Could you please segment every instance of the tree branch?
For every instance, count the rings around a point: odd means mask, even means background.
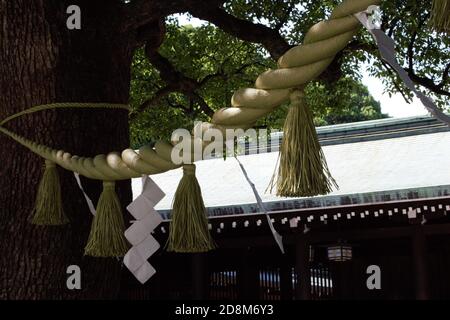
[[[429,78],[417,75],[414,70],[414,45],[418,34],[417,30],[421,29],[424,24],[428,15],[419,20],[418,26],[416,31],[414,31],[409,42],[407,50],[408,54],[408,68],[405,69],[410,77],[415,83],[419,84],[433,92],[441,95],[450,96],[450,92],[444,90],[443,87],[445,86],[448,75],[449,69],[449,64],[445,69],[443,73],[442,82],[439,84],[435,84],[433,80]]]
[[[212,117],[214,113],[214,110],[212,110],[202,97],[197,93],[195,92],[191,92],[191,93],[187,95],[190,96],[193,100],[197,102],[200,108],[200,110],[210,117]]]
[[[290,15],[292,11],[295,7],[297,2],[293,1],[292,0],[284,12],[282,17],[275,26],[275,30],[279,31],[288,20]]]
[[[350,42],[347,45],[343,50],[346,51],[357,51],[359,50],[364,51],[368,53],[373,54],[377,52],[377,46],[373,43],[366,43],[362,42],[359,40],[354,40]]]
[[[291,48],[291,47],[278,31],[267,27],[261,24],[255,24],[251,22],[237,18],[218,7],[213,7],[193,5],[188,10],[193,16],[211,22],[224,31],[241,39],[250,42],[262,44],[269,52],[273,59],[277,60],[282,55]]]
[[[220,6],[226,1],[222,0],[210,0],[203,2],[196,0],[166,0],[162,1],[142,0],[133,0],[124,6],[124,17],[122,25],[123,32],[129,32],[145,25],[152,21],[161,19],[173,14],[187,12],[188,7],[197,6],[202,6],[207,8]]]
[[[406,94],[399,85],[396,80],[393,80],[393,83],[396,89],[402,96],[406,103],[410,104],[412,102],[411,99],[408,98]],[[397,79],[397,74],[395,70],[388,64],[382,60],[381,61],[381,62],[384,67],[387,71],[391,73],[394,79]]]
[[[158,51],[159,44],[162,43],[162,39],[164,36],[163,28],[159,28],[162,30],[156,33],[151,34],[151,41],[147,42],[145,49],[146,56],[155,68],[158,69],[161,78],[166,84],[166,86],[156,92],[154,96],[140,105],[132,117],[133,118],[141,112],[155,104],[162,98],[173,92],[176,92],[184,94],[197,102],[201,110],[209,116],[212,116],[214,112],[207,104],[204,100],[196,91],[202,86],[204,79],[200,82],[195,79],[186,76],[175,68],[168,59],[161,55]]]
[[[442,80],[439,84],[435,84],[432,79],[426,77],[418,76],[415,72],[413,68],[414,64],[414,52],[413,48],[415,39],[417,36],[415,32],[412,36],[411,41],[408,46],[408,68],[404,68],[413,82],[424,87],[437,94],[445,95],[446,96],[450,96],[450,92],[444,90],[444,86],[445,86],[448,80],[450,69],[450,64],[446,66],[446,67],[443,73]],[[376,46],[372,44],[363,43],[357,40],[353,40],[355,41],[350,42],[344,50],[348,51],[357,50],[362,50],[379,58]],[[382,59],[381,61],[383,64],[392,74],[396,76],[396,74],[389,66],[388,68]],[[394,80],[394,84],[397,89],[399,89],[398,85]],[[404,93],[399,90],[400,93],[405,97]],[[408,100],[405,98],[406,102]]]
[[[426,77],[418,76],[420,75],[415,74],[414,70],[413,70],[409,68],[404,69],[407,71],[412,81],[423,86],[424,87],[437,94],[443,95],[446,96],[450,96],[450,92],[443,89],[445,83],[435,84],[433,80]],[[448,74],[448,70],[447,68],[447,72]]]
[[[439,87],[443,88],[447,82],[448,80],[450,69],[450,62],[446,67],[444,71],[442,76],[442,80],[440,84],[439,83]]]
[[[133,112],[130,116],[131,120],[135,118],[138,114],[142,112],[146,109],[151,107],[155,105],[163,98],[169,94],[174,91],[168,86],[165,86],[157,91],[151,98],[147,100],[138,107],[136,111]]]
[[[184,111],[186,113],[190,115],[192,112],[192,110],[180,104],[174,104],[170,99],[166,99],[167,102],[170,107],[176,109],[180,109]]]

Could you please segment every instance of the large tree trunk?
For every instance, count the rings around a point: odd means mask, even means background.
[[[34,0],[0,0],[0,119],[32,106],[56,102],[97,102],[128,103],[130,70],[132,48],[127,37],[119,32],[121,12],[120,1],[100,0],[88,1]],[[29,221],[34,203],[37,186],[43,170],[43,160],[0,133],[0,299],[114,298],[118,294],[121,263],[118,259],[83,257],[83,249],[87,241],[92,217],[71,172],[60,169],[64,209],[72,223],[65,226],[45,227],[32,225]],[[21,117],[5,125],[11,130],[32,140],[79,155],[90,156],[115,150],[119,151],[128,146],[128,116],[125,110],[51,110]],[[68,30],[66,26],[66,7],[77,2],[82,9],[82,30]],[[82,273],[82,290],[68,290],[66,286],[66,269],[71,264],[79,265]],[[118,183],[118,193],[124,205],[132,199],[129,181]],[[84,179],[84,183],[91,197],[96,201],[101,190],[101,182]]]

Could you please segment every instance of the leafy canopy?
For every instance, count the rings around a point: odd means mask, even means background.
[[[132,66],[131,105],[136,110],[144,110],[136,113],[131,122],[132,143],[136,146],[159,139],[167,139],[173,130],[179,128],[191,128],[194,121],[208,121],[213,111],[230,106],[230,99],[235,90],[242,87],[252,87],[258,75],[269,68],[275,68],[276,64],[262,45],[243,41],[208,23],[198,27],[179,25],[177,19],[170,17],[166,19],[165,38],[158,51],[161,56],[167,59],[175,71],[190,79],[189,88],[166,88],[169,84],[162,79],[162,70],[148,60],[142,48],[136,51]],[[413,95],[400,83],[392,70],[380,60],[372,39],[366,31],[361,31],[343,52],[337,57],[324,76],[309,85],[306,89],[309,103],[315,115],[316,125],[326,125],[347,122],[370,120],[385,117],[381,112],[380,105],[361,82],[360,68],[365,64],[373,76],[382,79],[386,91],[391,94],[400,91],[408,101]],[[429,2],[420,0],[382,1],[383,29],[396,41],[399,60],[415,81],[423,85],[418,87],[434,99],[440,107],[445,108],[449,96],[436,92],[449,90],[448,71],[450,41],[448,37],[439,37],[428,29]],[[234,0],[224,4],[223,9],[238,18],[263,24],[279,31],[289,44],[299,44],[310,26],[328,16],[338,1],[284,1],[266,0],[258,1]],[[283,106],[259,121],[256,125],[274,129],[282,128],[287,107]]]

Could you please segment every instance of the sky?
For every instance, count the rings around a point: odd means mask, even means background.
[[[369,91],[375,99],[380,102],[381,106],[382,112],[387,114],[392,117],[407,117],[412,116],[427,115],[428,113],[425,108],[415,96],[411,104],[409,104],[405,101],[400,93],[396,93],[390,97],[388,94],[383,92],[383,85],[380,79],[371,76],[365,71],[366,67],[362,66],[362,73],[363,77],[362,80],[363,84],[367,86]]]
[[[395,94],[389,97],[389,94],[383,92],[384,88],[380,79],[370,76],[365,70],[367,69],[365,65],[361,66],[362,80],[363,84],[367,86],[369,91],[375,99],[380,102],[381,108],[383,113],[387,114],[391,117],[397,118],[414,116],[427,115],[428,113],[425,108],[415,96],[411,104],[409,104],[405,101],[400,93]],[[184,13],[175,15],[178,19],[180,25],[190,24],[194,26],[199,26],[206,23],[206,22],[199,19],[190,17]]]

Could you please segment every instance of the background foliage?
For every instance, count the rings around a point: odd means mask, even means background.
[[[167,84],[161,77],[160,72],[147,58],[142,48],[136,51],[132,67],[131,104],[136,111],[131,120],[132,143],[135,147],[161,138],[167,139],[173,130],[181,127],[190,128],[195,120],[209,121],[212,111],[229,106],[232,93],[240,87],[252,87],[257,76],[269,68],[275,68],[276,64],[262,45],[243,41],[208,23],[198,27],[180,26],[174,17],[168,17],[165,22],[166,34],[158,52],[171,63],[174,69],[195,82],[195,98],[182,92],[174,90],[158,96]],[[408,102],[412,97],[411,93],[402,85],[390,68],[380,60],[372,39],[366,31],[361,31],[358,35],[338,57],[322,77],[307,87],[308,99],[315,116],[316,125],[326,125],[383,118],[380,107],[361,82],[360,68],[365,65],[372,76],[382,79],[385,90],[389,95],[400,91]],[[399,60],[420,85],[420,89],[433,98],[441,108],[445,110],[449,91],[448,73],[450,42],[448,37],[440,37],[430,31],[427,25],[430,3],[421,0],[382,1],[383,29],[396,41]],[[287,1],[265,0],[260,1],[235,0],[224,3],[223,9],[238,18],[263,24],[278,31],[290,45],[301,43],[304,35],[310,26],[326,17],[339,1]],[[257,125],[274,129],[282,128],[287,107],[283,106],[257,123]]]

